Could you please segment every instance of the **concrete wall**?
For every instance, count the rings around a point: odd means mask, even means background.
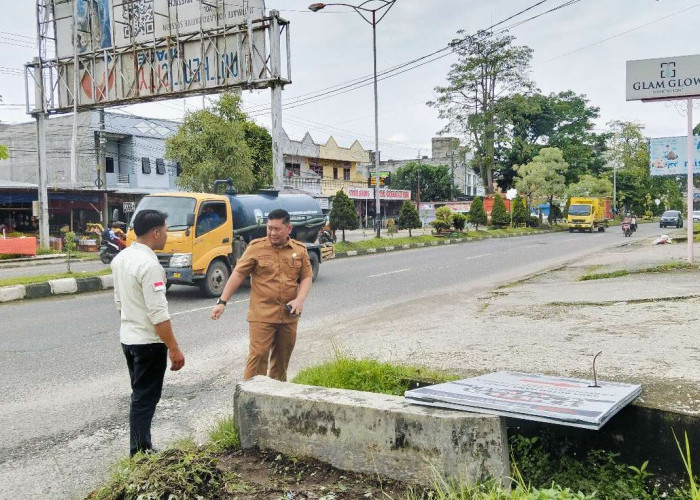
[[[258,447],[277,451],[293,456],[313,457],[341,469],[384,476],[408,482],[427,484],[434,478],[434,471],[446,478],[472,483],[492,478],[503,479],[509,476],[508,446],[505,425],[499,417],[408,404],[403,397],[391,396],[353,391],[306,386],[281,382],[259,376],[237,385],[234,398],[234,414],[244,448]]]

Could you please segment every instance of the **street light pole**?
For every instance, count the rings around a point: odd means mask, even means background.
[[[378,110],[377,66],[376,26],[385,16],[397,0],[366,0],[358,5],[354,5],[343,3],[316,3],[309,5],[308,9],[315,13],[328,6],[342,6],[349,7],[356,11],[362,18],[372,26],[373,34],[373,75],[374,97],[375,139],[374,161],[375,167],[375,219],[376,237],[380,239],[381,233],[381,213],[380,190],[380,176],[379,133]],[[373,9],[366,6],[369,4],[379,4],[379,6]],[[385,10],[377,20],[377,12],[384,10]],[[365,14],[371,14],[371,21]]]

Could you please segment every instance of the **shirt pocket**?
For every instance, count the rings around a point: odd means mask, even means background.
[[[301,267],[302,263],[300,257],[294,258],[290,257],[285,260],[285,265],[284,267],[286,276],[288,281],[295,284],[299,281],[301,271]]]
[[[275,263],[275,259],[271,256],[259,256],[257,263],[257,272],[262,275],[270,275],[274,273],[276,268]]]

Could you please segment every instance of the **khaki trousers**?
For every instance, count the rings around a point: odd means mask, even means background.
[[[282,324],[255,322],[249,322],[249,351],[244,376],[244,381],[257,375],[267,375],[271,378],[286,382],[288,364],[296,341],[297,322]],[[268,372],[268,358],[269,360],[269,375]]]

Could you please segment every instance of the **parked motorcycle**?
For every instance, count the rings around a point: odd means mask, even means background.
[[[319,235],[318,240],[320,244],[327,243],[337,243],[337,238],[335,232],[329,229],[324,228],[319,231]]]
[[[100,246],[99,252],[99,256],[102,263],[106,264],[110,264],[114,257],[120,252],[120,248],[115,244],[107,240],[103,239]]]

